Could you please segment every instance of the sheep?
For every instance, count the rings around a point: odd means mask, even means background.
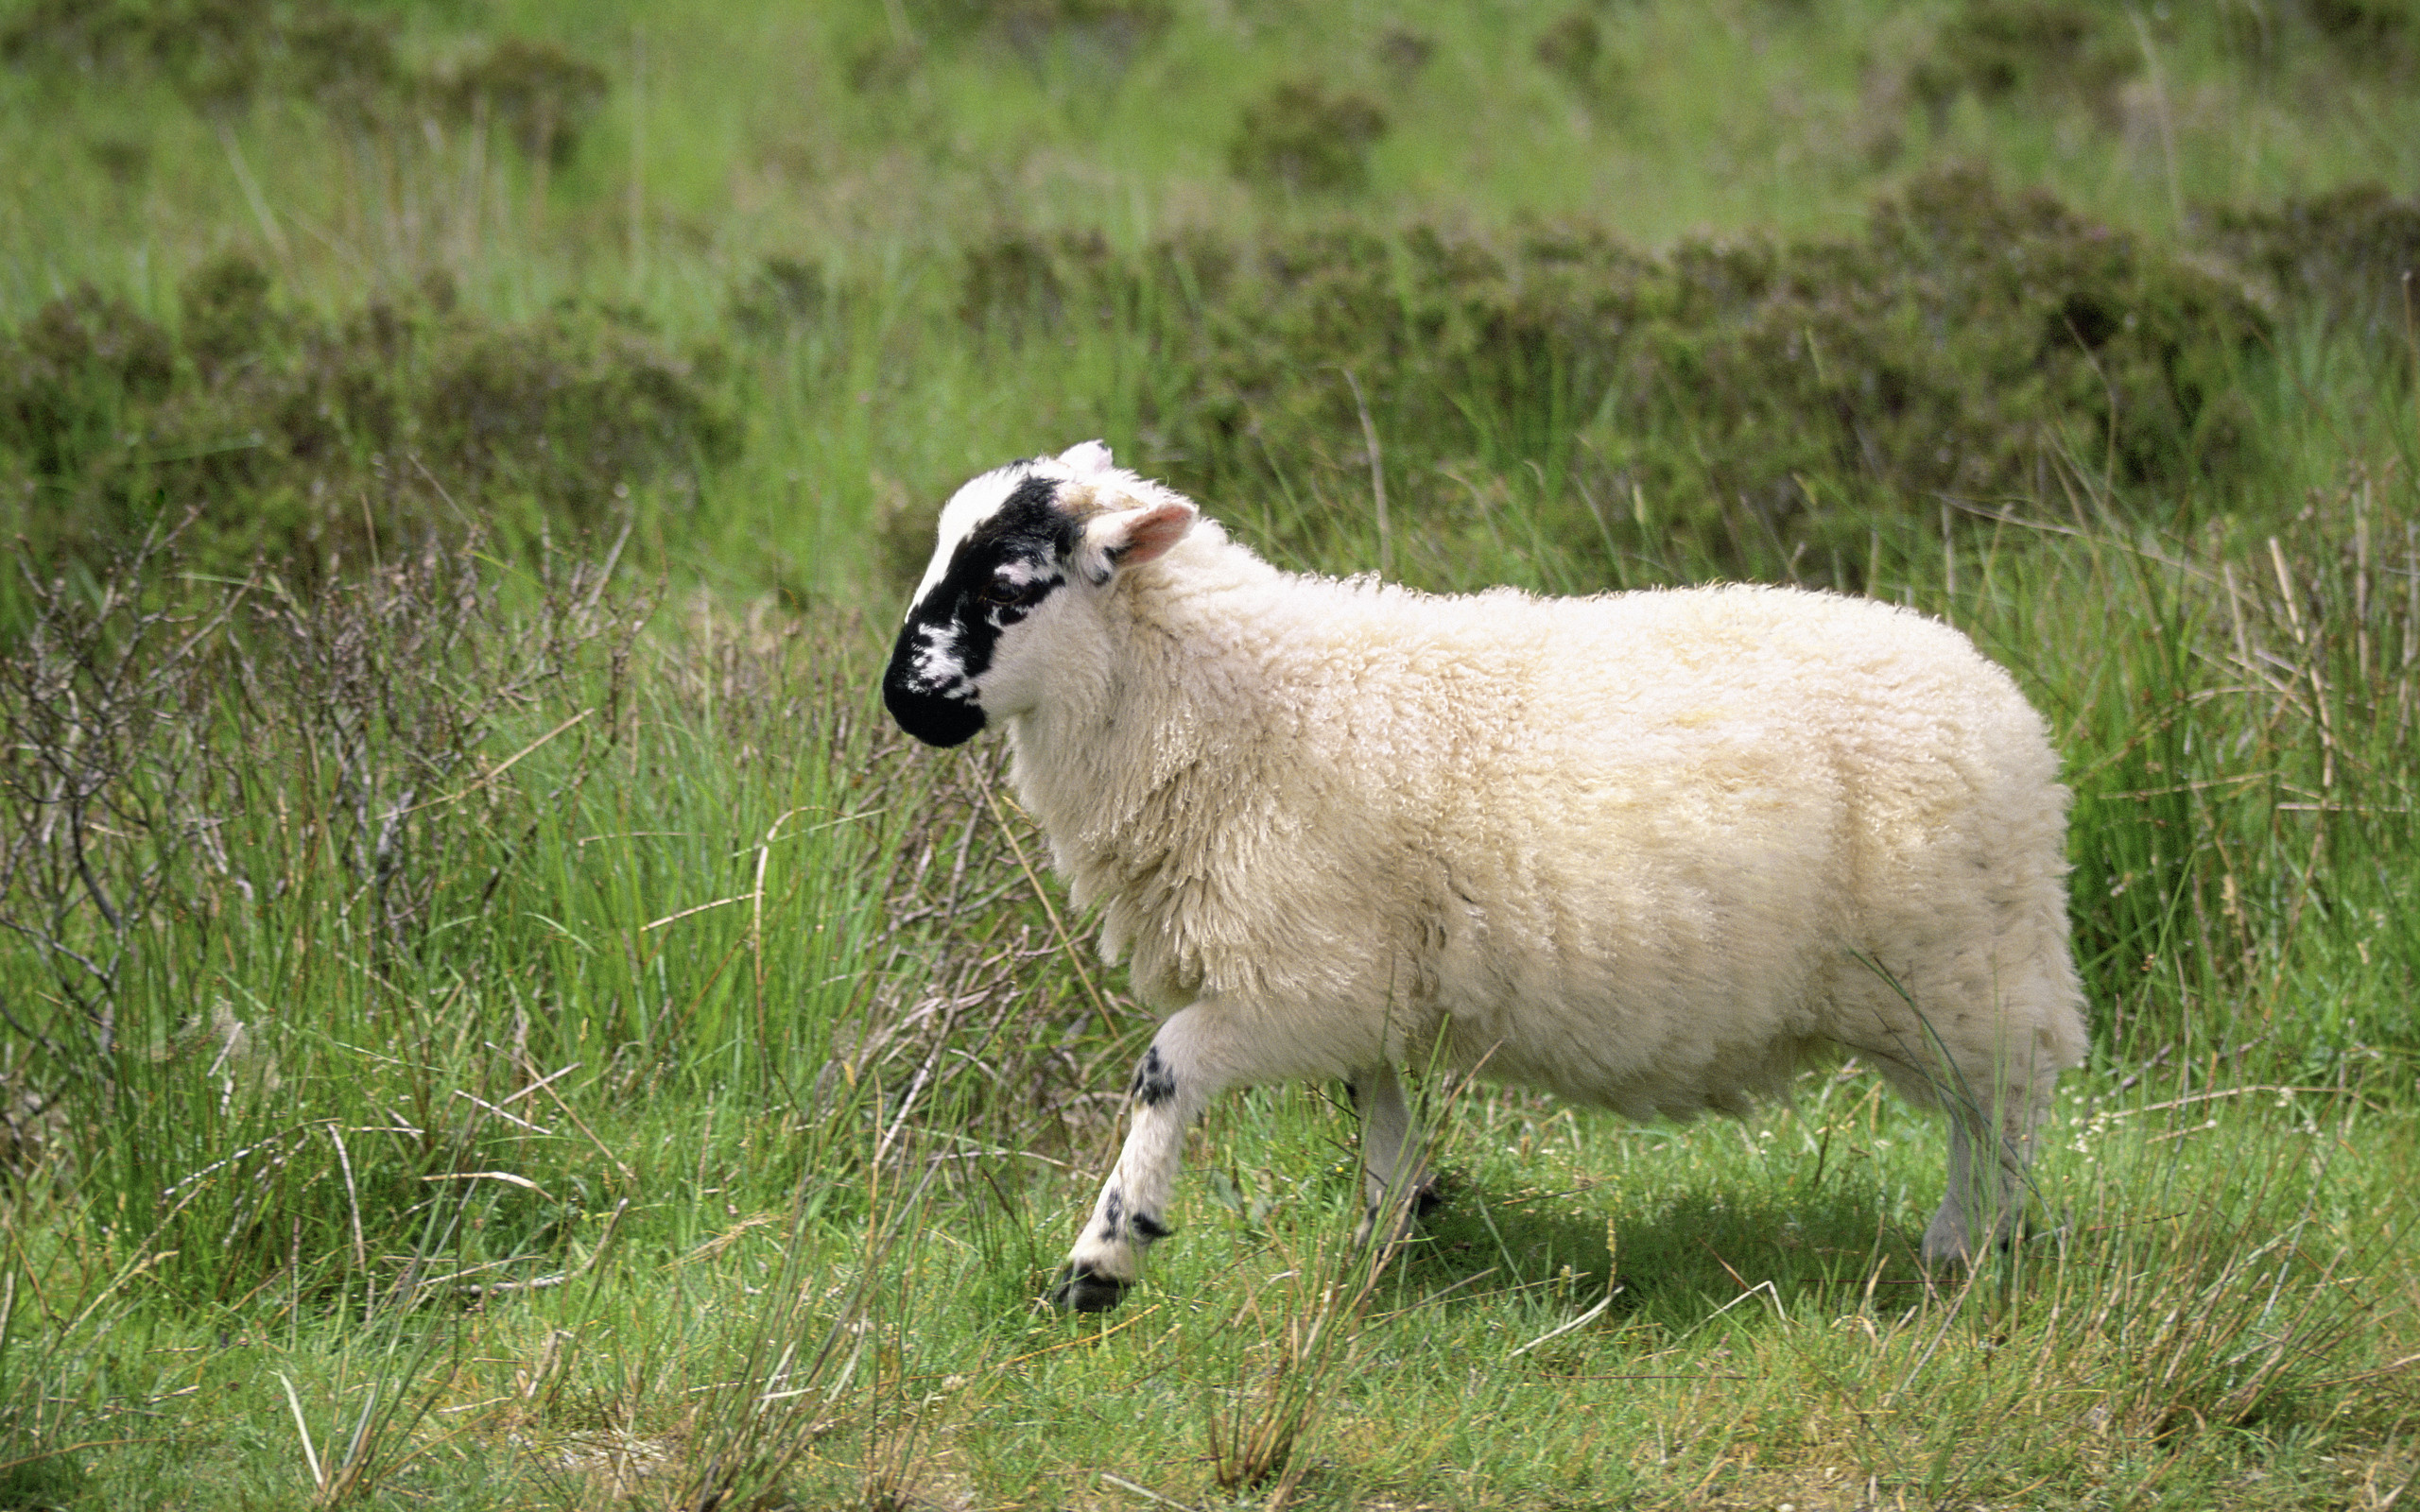
[[[2066,793],[2044,725],[2009,676],[1955,629],[1903,608],[1833,593],[1739,584],[1553,599],[1502,588],[1461,597],[1282,572],[1236,541],[1185,497],[1123,469],[1098,440],[982,473],[951,497],[883,680],[887,707],[909,735],[946,747],[1005,722],[1016,795],[1044,830],[1076,902],[1099,906],[1102,951],[1167,1017],[1132,1078],[1129,1136],[1051,1295],[1065,1309],[1116,1306],[1167,1223],[1185,1130],[1223,1089],[1302,1077],[1343,1079],[1362,1118],[1366,1237],[1385,1208],[1427,1191],[1396,1066],[1434,1063],[1646,1119],[1741,1110],[1824,1055],[1863,1057],[1913,1104],[1950,1115],[1947,1194],[1920,1244],[1927,1266],[1962,1264],[2015,1232],[2035,1123],[2086,1043],[2065,899]]]

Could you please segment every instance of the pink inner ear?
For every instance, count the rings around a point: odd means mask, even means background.
[[[1179,504],[1162,504],[1143,513],[1127,527],[1127,541],[1114,552],[1115,558],[1122,565],[1138,565],[1157,558],[1175,545],[1190,528],[1196,517],[1194,509]]]

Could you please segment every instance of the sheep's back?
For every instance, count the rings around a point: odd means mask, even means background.
[[[2041,725],[2008,678],[1949,627],[1868,601],[1765,590],[1724,589],[1561,601],[1461,604],[1470,632],[1527,648],[1492,678],[1439,691],[1437,711],[1483,709],[1450,761],[1385,772],[1372,793],[1395,795],[1394,815],[1439,905],[1437,992],[1462,1060],[1486,1056],[1495,1074],[1646,1114],[1734,1105],[1787,1077],[1808,1047],[1841,1037],[1835,1014],[1844,958],[1915,962],[2001,932],[2004,897],[2030,893],[2062,950],[2063,795]]]

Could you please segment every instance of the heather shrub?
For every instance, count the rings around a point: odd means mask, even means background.
[[[725,361],[714,347],[680,352],[632,316],[570,303],[526,321],[493,322],[458,308],[443,279],[332,318],[280,304],[270,274],[239,253],[204,263],[183,282],[174,330],[88,289],[50,302],[0,342],[0,472],[14,528],[42,550],[91,556],[123,548],[158,520],[195,512],[185,547],[198,561],[225,567],[261,555],[307,576],[375,544],[481,521],[514,532],[555,521],[575,528],[595,523],[635,489],[691,489],[700,469],[731,460],[739,445]]]
[[[0,60],[62,87],[159,80],[194,107],[223,117],[270,100],[307,102],[345,124],[364,129],[415,127],[425,117],[459,128],[482,123],[534,162],[565,164],[611,91],[604,71],[550,42],[505,34],[447,63],[424,67],[398,48],[394,19],[322,0],[179,0],[151,5],[127,0],[37,0],[0,26]]]
[[[2117,93],[2142,66],[2142,53],[2124,9],[2075,0],[1967,0],[1946,18],[1909,72],[1912,92],[1938,114],[1963,92],[1996,102],[2015,95],[2080,101],[2106,117],[2115,114]]]
[[[2420,201],[2394,195],[2378,184],[2369,183],[2264,206],[2206,208],[2198,214],[2204,238],[2224,256],[2269,284],[2276,299],[2330,322],[2348,322],[2373,338],[2398,335],[2420,289],[2406,289],[2406,278],[2420,278]]]
[[[1331,94],[1314,79],[1281,82],[1245,110],[1226,150],[1230,171],[1238,180],[1262,190],[1321,195],[1348,195],[1366,188],[1370,178],[1370,151],[1388,131],[1387,114],[1376,103],[1357,93]]]
[[[1121,257],[1097,240],[1006,235],[968,255],[959,313],[1015,340],[1115,318],[1150,322],[1155,377],[1140,418],[1179,480],[1215,496],[1294,500],[1271,530],[1311,557],[1364,525],[1374,464],[1399,513],[1430,534],[1440,554],[1490,530],[1505,488],[1531,489],[1543,536],[1581,562],[1634,551],[1703,553],[1737,571],[1775,572],[1806,552],[1858,554],[1876,518],[1936,519],[1945,497],[1981,507],[2036,480],[2047,457],[2072,456],[2158,497],[2219,496],[2259,472],[2240,374],[2259,354],[2271,318],[2236,280],[2084,219],[2040,192],[2007,193],[1982,174],[1956,170],[1921,179],[1876,205],[1862,236],[1832,242],[1691,240],[1651,258],[1586,225],[1535,229],[1508,245],[1429,227],[1313,226],[1241,249],[1199,236]]]

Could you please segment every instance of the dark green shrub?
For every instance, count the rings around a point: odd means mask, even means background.
[[[390,28],[379,21],[350,12],[329,11],[303,13],[287,31],[292,80],[296,91],[338,116],[365,124],[376,119],[385,105],[412,85],[409,73],[396,53]]]
[[[1122,39],[1137,46],[1161,35],[1175,18],[1171,0],[930,0],[911,8],[933,32],[948,38],[994,31],[1013,41],[1028,42],[1054,34],[1091,33],[1098,37]]]
[[[124,411],[156,402],[166,394],[174,376],[175,352],[168,334],[120,299],[102,295],[88,285],[43,306],[13,337],[0,344],[0,447],[17,455],[40,476],[70,471],[112,445]]]
[[[1376,60],[1399,84],[1409,82],[1424,71],[1435,54],[1436,42],[1429,34],[1406,27],[1398,26],[1390,29],[1378,40],[1374,51]]]
[[[1879,268],[1891,282],[1909,281],[1922,323],[1977,392],[1977,414],[2066,424],[2079,420],[2129,480],[2174,489],[2196,476],[2204,421],[2219,414],[2211,405],[2237,386],[2238,364],[2268,335],[2269,319],[2243,289],[2192,262],[2078,216],[2041,190],[2004,196],[1979,172],[1951,171],[1916,181],[1900,198],[1877,207],[1871,239]],[[2004,444],[2013,427],[1994,421],[1984,428],[2002,437],[1988,472],[1996,487],[2014,479],[2016,455]]]
[[[1953,171],[1919,180],[1876,208],[1864,236],[1834,243],[1692,242],[1650,259],[1588,227],[1536,232],[1509,248],[1418,227],[1392,233],[1340,226],[1278,236],[1184,300],[1152,303],[1154,380],[1139,420],[1182,482],[1216,498],[1294,498],[1301,507],[1268,528],[1306,556],[1322,558],[1366,525],[1370,461],[1361,414],[1380,437],[1393,513],[1439,544],[1492,528],[1490,488],[1536,488],[1539,528],[1579,559],[1614,551],[1698,555],[1739,571],[1773,571],[1805,551],[1859,558],[1876,519],[1936,521],[1944,496],[1979,503],[2034,484],[2048,456],[2074,456],[2173,500],[2258,475],[2238,369],[2258,351],[2268,318],[2235,284],[2078,216],[2041,193],[2005,194],[1981,175]],[[960,309],[1019,332],[1106,318],[1120,298],[1216,260],[1163,247],[1143,262],[1010,236],[971,259]]]
[[[510,36],[500,38],[435,76],[413,66],[398,52],[391,20],[329,0],[35,0],[0,27],[0,60],[59,81],[120,86],[132,79],[159,78],[199,109],[225,113],[267,98],[303,100],[359,129],[411,125],[417,113],[432,109],[461,123],[483,120],[527,156],[559,166],[569,162],[610,92],[605,73],[553,43]]]
[[[2415,40],[2420,40],[2420,7],[2411,0],[2304,0],[2302,10],[2323,36],[2349,54],[2407,62]]]
[[[924,49],[912,41],[902,42],[886,33],[866,39],[846,50],[842,61],[842,76],[853,94],[878,96],[893,94],[905,89],[924,63]]]
[[[480,489],[504,484],[565,510],[576,520],[594,519],[618,487],[677,471],[687,464],[727,461],[736,451],[737,432],[705,389],[712,377],[697,360],[675,357],[646,333],[614,319],[572,307],[518,327],[458,329],[430,354],[416,418],[428,453]]]
[[[0,29],[0,60],[41,72],[114,83],[135,75],[162,77],[195,105],[208,109],[238,109],[263,94],[292,94],[330,101],[341,98],[357,103],[404,84],[389,25],[318,0],[281,5],[266,0],[173,0],[148,5],[121,0],[36,0]]]
[[[2329,320],[2358,323],[2374,335],[2397,331],[2404,318],[2405,276],[2420,277],[2420,204],[2372,182],[2311,198],[2290,198],[2273,207],[2204,209],[2199,215],[2205,237],[2224,256],[2273,285],[2280,299]]]
[[[207,384],[223,383],[235,365],[261,354],[280,339],[268,299],[272,282],[268,272],[247,257],[231,252],[205,262],[184,280],[181,292],[183,345]]]
[[[1039,74],[1057,56],[1096,88],[1121,76],[1135,57],[1162,38],[1176,18],[1172,0],[925,0],[904,8],[912,27],[906,33],[889,24],[844,49],[846,76],[856,93],[870,94],[896,91],[922,66],[926,43],[945,49],[977,43],[1006,50]]]
[[[32,0],[0,28],[0,61],[20,68],[72,71],[88,75],[117,64],[141,52],[147,28],[145,14],[133,7],[106,0]]]
[[[1011,46],[1031,65],[1039,67],[1053,47],[1064,45],[1113,76],[1122,72],[1134,56],[1164,34],[1174,17],[1169,0],[996,0],[986,8],[994,12],[994,24]]]
[[[277,308],[271,278],[249,259],[228,254],[200,266],[182,284],[182,319],[173,335],[121,302],[86,290],[47,306],[0,343],[0,473],[32,489],[11,526],[43,552],[95,555],[122,548],[159,517],[200,511],[184,549],[213,569],[265,554],[291,578],[357,556],[368,531],[387,540],[449,529],[467,514],[512,524],[552,516],[574,527],[593,521],[633,488],[682,481],[735,455],[738,444],[721,358],[711,350],[681,353],[624,315],[570,305],[516,325],[483,321],[456,309],[441,280],[406,299],[374,301],[335,321]]]
[[[1048,237],[1010,230],[964,252],[958,312],[962,322],[977,329],[998,326],[1015,330],[1054,325],[1070,316],[1070,301],[1098,310],[1113,281],[1111,249],[1098,232],[1063,232]]]
[[[151,161],[151,149],[147,143],[129,138],[105,137],[91,141],[86,146],[86,153],[107,177],[121,187],[134,185],[147,176]]]
[[[835,298],[821,265],[776,255],[767,259],[754,277],[734,290],[728,304],[729,320],[743,338],[754,344],[777,346],[825,320],[832,312]]]
[[[1350,194],[1368,185],[1370,149],[1387,133],[1388,120],[1379,106],[1356,93],[1331,96],[1315,80],[1282,83],[1246,110],[1228,147],[1228,164],[1234,177],[1253,187],[1316,194]]]
[[[551,43],[507,36],[457,69],[440,89],[441,95],[459,119],[482,119],[515,144],[526,157],[562,167],[573,160],[580,136],[608,97],[609,81],[601,70]]]
[[[262,89],[273,65],[275,19],[268,0],[190,0],[185,4],[168,7],[152,13],[147,40],[154,59],[183,94],[202,108],[231,108],[244,106]]]
[[[1915,94],[1938,112],[1961,93],[1971,92],[1989,102],[2020,94],[2069,97],[2110,114],[2118,89],[2142,66],[2139,45],[2122,9],[2073,0],[1967,0],[1939,29],[1928,51],[1912,67],[1909,80]]]
[[[1631,73],[1623,58],[1610,47],[1596,9],[1579,7],[1564,13],[1538,38],[1532,52],[1545,70],[1558,77],[1583,105],[1599,112],[1623,103]]]
[[[1593,90],[1596,71],[1603,50],[1601,29],[1592,11],[1581,8],[1564,13],[1541,35],[1532,50],[1542,66],[1585,94]]]

